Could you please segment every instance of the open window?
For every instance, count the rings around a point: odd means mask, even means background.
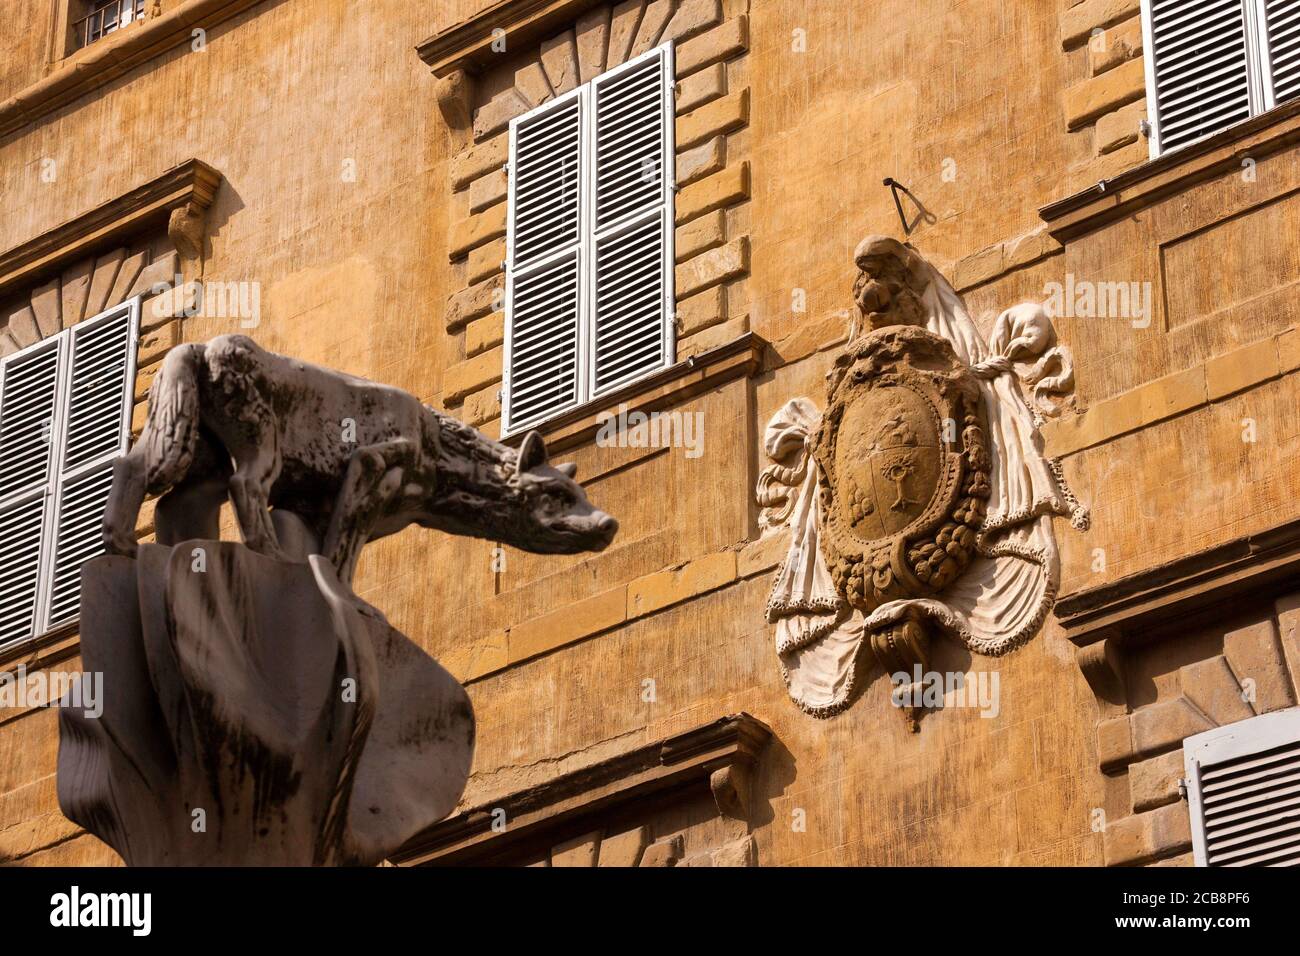
[[[82,0],[70,4],[69,43],[69,52],[78,50],[108,36],[145,16],[145,0]]]

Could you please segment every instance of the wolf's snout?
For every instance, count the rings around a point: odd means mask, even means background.
[[[602,540],[601,549],[608,546],[614,538],[618,530],[619,526],[618,520],[611,515],[602,512],[594,523],[595,530]]]

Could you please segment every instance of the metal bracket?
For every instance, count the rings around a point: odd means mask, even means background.
[[[891,177],[886,177],[882,184],[890,188],[898,214],[906,236],[910,236],[914,229],[923,221],[931,224],[938,220],[934,215],[928,212],[919,200],[908,188]],[[900,198],[900,192],[908,197],[916,206],[918,211],[916,217],[909,223]]]

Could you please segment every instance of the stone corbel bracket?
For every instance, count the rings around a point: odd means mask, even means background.
[[[1095,697],[1104,710],[1116,709],[1121,713],[1127,708],[1127,691],[1123,655],[1120,645],[1120,632],[1116,631],[1094,643],[1077,648],[1076,653],[1077,662]]]
[[[556,843],[572,834],[594,828],[601,820],[643,801],[652,807],[708,788],[721,816],[748,821],[753,776],[759,757],[773,735],[769,727],[747,713],[729,716],[454,815],[421,833],[390,858],[395,863],[425,865],[486,865],[508,856]],[[493,827],[504,811],[507,827],[499,832]]]
[[[1055,607],[1055,615],[1076,648],[1076,660],[1096,698],[1103,721],[1129,713],[1125,660],[1130,648],[1137,643],[1166,638],[1196,626],[1198,622],[1221,619],[1225,608],[1271,601],[1294,590],[1300,571],[1300,521],[1292,521],[1264,532],[1249,535],[1097,587],[1061,596]]]
[[[459,131],[469,131],[472,122],[473,104],[475,84],[472,78],[463,69],[458,69],[438,79],[435,95],[445,121],[450,128]]]
[[[0,297],[31,284],[40,276],[66,263],[127,239],[163,222],[183,261],[188,263],[201,258],[207,211],[212,203],[222,179],[221,174],[199,159],[189,159],[154,179],[53,228],[26,242],[0,253]]]
[[[482,12],[430,37],[417,46],[417,53],[438,79],[436,97],[444,119],[451,128],[460,131],[469,131],[472,121],[476,74],[505,57],[540,42],[552,33],[562,30],[586,10],[599,5],[606,0],[500,0]]]
[[[172,210],[168,222],[168,235],[184,263],[201,263],[206,223],[206,207],[193,200]]]

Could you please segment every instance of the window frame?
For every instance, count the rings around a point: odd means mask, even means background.
[[[1149,158],[1153,159],[1185,148],[1265,113],[1277,107],[1274,93],[1266,12],[1266,0],[1238,0],[1243,6],[1249,100],[1249,115],[1245,118],[1168,149],[1161,147],[1160,113],[1156,82],[1156,50],[1153,33],[1152,0],[1141,0],[1140,13],[1143,41],[1143,52],[1149,135]]]
[[[63,510],[65,488],[99,468],[111,467],[110,463],[129,449],[139,346],[142,295],[137,295],[0,359],[0,406],[2,410],[8,368],[10,364],[43,350],[53,350],[57,352],[54,401],[48,465],[44,483],[11,493],[0,492],[0,513],[39,496],[45,499],[37,558],[36,598],[30,633],[24,637],[5,639],[0,635],[0,650],[9,650],[38,638],[54,629],[76,622],[80,615],[50,623],[58,553],[58,523]],[[127,384],[119,414],[119,439],[114,449],[70,468],[63,465],[67,450],[74,358],[74,336],[125,315],[128,321],[125,377]]]
[[[1208,867],[1206,838],[1201,789],[1201,767],[1215,767],[1224,762],[1248,756],[1300,741],[1300,707],[1292,707],[1229,724],[1187,738],[1183,741],[1184,775],[1191,829],[1194,866]]]
[[[675,208],[676,182],[675,95],[676,83],[673,41],[665,42],[510,120],[508,135],[506,232],[501,437],[506,438],[529,431],[672,365],[676,355],[675,290]],[[649,206],[598,228],[596,217],[596,85],[608,82],[656,57],[662,58],[663,88],[662,191],[659,214],[662,218],[663,253],[661,262],[663,347],[658,364],[634,371],[595,389],[596,252],[599,242],[653,220]],[[512,421],[511,378],[515,278],[551,267],[577,249],[579,305],[577,323],[576,380],[573,399],[519,422]],[[533,259],[524,269],[515,269],[515,248],[517,129],[573,100],[579,101],[580,145],[578,239],[576,246],[566,246]]]
[[[69,4],[67,18],[68,48],[66,56],[85,49],[109,37],[118,31],[147,18],[147,4],[142,0],[84,0]],[[107,17],[101,18],[99,35],[88,39],[89,28],[88,21],[98,13],[105,12],[112,3],[118,3],[118,12],[111,28],[106,29]],[[123,20],[123,13],[128,13],[127,19]]]

